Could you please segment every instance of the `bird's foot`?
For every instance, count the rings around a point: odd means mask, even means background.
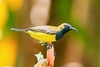
[[[46,42],[40,41],[39,42],[42,46],[46,44]]]
[[[54,45],[50,42],[46,42],[46,44],[47,50],[52,48],[53,46]]]
[[[47,50],[52,48],[53,44],[49,44],[48,46],[47,44]]]

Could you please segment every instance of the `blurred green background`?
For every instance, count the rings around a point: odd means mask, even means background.
[[[80,33],[78,35],[75,31],[71,31],[66,34],[60,41],[56,42],[54,42],[55,46],[56,58],[54,67],[95,67],[100,67],[100,26],[100,0],[52,0],[51,2],[51,6],[49,12],[49,19],[46,23],[46,24],[51,25],[55,25],[57,26],[64,22],[66,22],[70,24],[74,27],[78,29]],[[21,67],[33,67],[36,62],[36,57],[33,55],[41,51],[44,55],[45,56],[46,51],[44,46],[41,47],[37,40],[32,39],[28,34],[17,32],[11,31],[10,28],[14,27],[23,28],[27,28],[35,25],[36,22],[32,23],[30,20],[30,13],[35,4],[35,0],[0,0],[0,67],[6,66]],[[42,9],[40,9],[41,15],[42,13]],[[43,0],[44,2],[46,1],[44,0]],[[42,22],[39,23],[42,24]],[[40,0],[36,0],[38,1]]]

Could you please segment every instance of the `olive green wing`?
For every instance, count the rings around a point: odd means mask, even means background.
[[[29,30],[31,31],[40,32],[48,34],[53,34],[51,35],[56,34],[59,32],[57,27],[53,26],[37,26],[35,27],[31,27],[26,29],[26,31],[30,31]]]

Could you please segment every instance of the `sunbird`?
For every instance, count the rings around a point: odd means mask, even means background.
[[[49,67],[53,67],[55,58],[54,52],[55,54],[54,49],[52,42],[60,40],[68,31],[73,30],[77,31],[78,33],[78,30],[70,25],[71,24],[65,23],[60,24],[62,25],[56,26],[36,26],[24,29],[16,28],[11,28],[11,30],[23,32],[28,33],[31,37],[36,39],[40,41],[38,42],[42,44],[40,45],[43,45],[47,43],[47,49],[50,49],[48,50],[47,51],[47,64]]]
[[[70,25],[71,24],[65,23],[60,24],[62,25],[56,26],[36,26],[24,29],[16,28],[11,28],[11,30],[22,32],[28,33],[32,38],[39,40],[39,43],[47,43],[56,41],[61,39],[68,31],[73,30],[77,31],[78,33],[78,30]]]

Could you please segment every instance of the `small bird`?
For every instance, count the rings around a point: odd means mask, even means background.
[[[71,24],[65,23],[60,24],[62,25],[56,26],[37,26],[24,29],[16,28],[11,28],[11,30],[23,32],[28,33],[31,37],[36,39],[39,40],[39,43],[46,43],[47,41],[47,43],[56,41],[61,39],[64,35],[66,33],[71,30],[74,30],[78,32],[78,30],[70,25]]]
[[[78,32],[78,30],[70,25],[71,24],[65,23],[60,24],[62,25],[56,26],[37,26],[24,29],[16,28],[11,28],[11,30],[23,32],[28,33],[31,37],[36,39],[40,41],[38,42],[42,44],[40,45],[45,45],[46,43],[47,46],[47,50],[48,48],[47,53],[47,64],[49,67],[53,67],[55,58],[54,52],[55,54],[54,49],[52,42],[59,40],[69,31],[72,30],[74,30]]]

